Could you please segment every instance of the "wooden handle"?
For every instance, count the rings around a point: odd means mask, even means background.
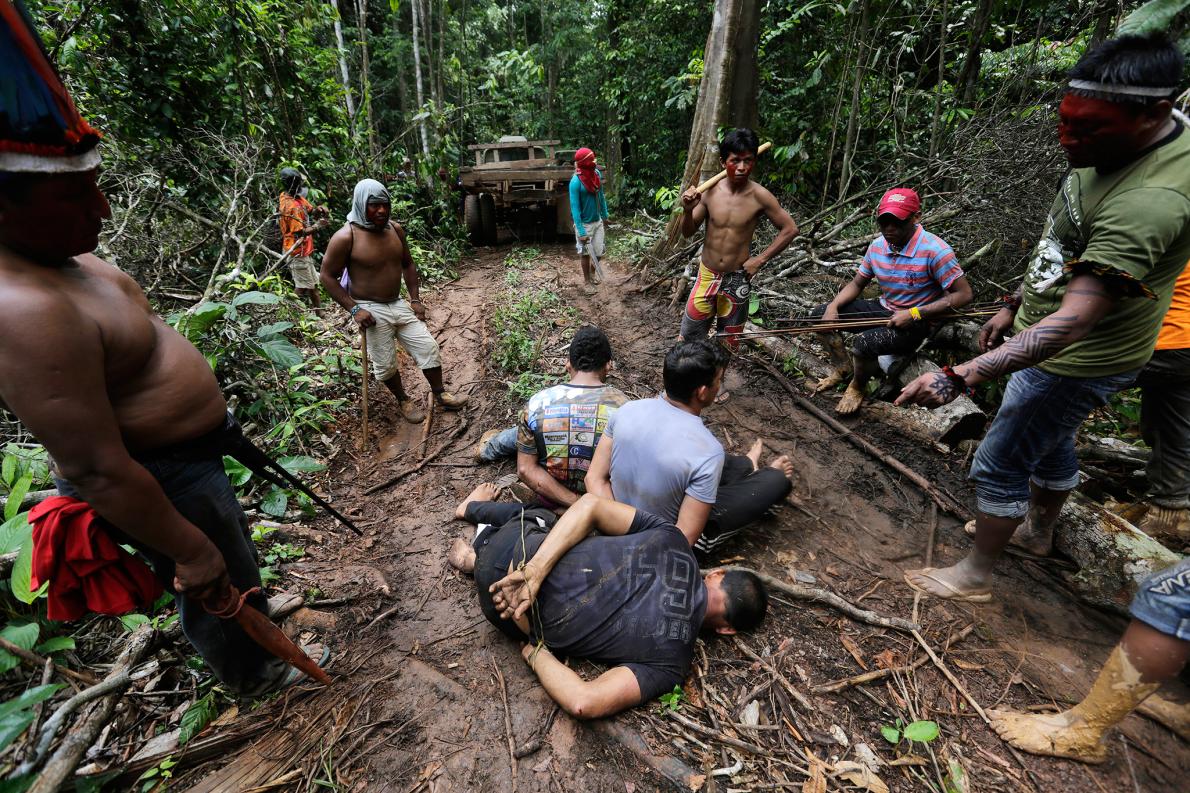
[[[367,338],[366,327],[361,327],[362,377],[362,438],[361,449],[366,451],[368,447],[369,427],[369,364],[367,348]]]
[[[725,169],[698,185],[696,188],[699,193],[703,193],[708,189],[713,186],[726,177],[727,173]],[[759,146],[757,155],[763,154],[771,148],[772,142],[765,142]]]

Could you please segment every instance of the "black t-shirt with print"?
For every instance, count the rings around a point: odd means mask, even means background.
[[[538,607],[529,614],[533,640],[543,638],[553,654],[585,658],[606,664],[627,666],[636,676],[644,702],[669,691],[685,679],[706,608],[706,590],[690,545],[677,527],[658,517],[638,510],[627,535],[619,536],[592,535],[579,543],[556,564],[537,596]],[[534,532],[526,537],[525,550],[530,559],[544,539],[545,533]]]

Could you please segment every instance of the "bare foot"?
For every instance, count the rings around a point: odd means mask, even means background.
[[[1107,748],[1102,742],[1103,732],[1087,724],[1082,716],[1073,711],[1051,714],[1022,714],[1009,711],[988,710],[988,714],[993,728],[1001,738],[1014,747],[1033,754],[1068,758],[1089,763],[1101,763],[1107,758]]]
[[[843,415],[850,415],[856,413],[861,406],[864,398],[863,391],[857,387],[853,383],[847,388],[835,409],[838,414]]]
[[[813,393],[818,393],[834,387],[851,375],[850,371],[843,369],[836,369],[830,374],[817,381],[813,389]]]
[[[905,571],[904,578],[907,584],[916,591],[944,599],[970,602],[983,603],[991,601],[990,576],[982,576],[968,568],[965,560],[949,568],[927,568]]]
[[[475,566],[476,554],[471,544],[463,538],[456,538],[449,549],[447,560],[451,567],[466,574],[472,574]]]
[[[769,462],[769,467],[776,469],[782,472],[787,479],[793,480],[795,472],[795,468],[790,458],[786,455],[780,455]]]
[[[456,518],[461,519],[465,519],[465,512],[469,503],[476,501],[494,501],[499,491],[493,483],[482,483],[475,488],[458,506],[455,513]]]
[[[758,470],[760,463],[760,458],[763,448],[763,443],[762,439],[758,437],[745,456],[750,460],[754,471]]]

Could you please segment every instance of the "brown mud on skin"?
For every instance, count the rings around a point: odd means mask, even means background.
[[[488,249],[459,264],[459,280],[429,293],[430,328],[439,330],[447,383],[472,399],[463,415],[437,412],[427,448],[433,449],[466,418],[469,428],[424,469],[369,497],[362,491],[419,460],[420,426],[403,424],[391,395],[376,387],[371,407],[374,437],[397,434],[393,459],[358,452],[358,416],[347,416],[336,429],[346,450],[335,458],[326,488],[366,531],[363,540],[340,531],[322,516],[314,521],[326,542],[310,546],[295,589],[318,585],[324,598],[355,597],[335,611],[338,627],[322,636],[335,650],[333,669],[344,692],[373,681],[368,720],[392,719],[367,740],[368,752],[335,758],[352,783],[377,791],[513,791],[495,659],[505,676],[514,743],[523,746],[541,730],[553,706],[519,656],[521,649],[486,623],[478,609],[473,581],[449,568],[445,556],[453,539],[473,530],[452,516],[457,503],[478,484],[516,470],[513,461],[475,467],[471,451],[482,431],[511,425],[520,406],[506,395],[505,375],[488,369],[489,318],[504,289],[504,249]],[[794,406],[765,373],[737,359],[727,375],[733,398],[705,412],[706,425],[736,454],[758,437],[765,439],[765,458],[788,453],[796,464],[795,506],[781,505],[712,563],[733,557],[775,576],[807,571],[823,586],[882,614],[909,617],[914,594],[900,582],[902,569],[923,564],[929,520],[929,504],[918,490]],[[923,633],[935,648],[973,621],[981,627],[942,657],[982,706],[1017,709],[1083,696],[1126,622],[1075,602],[1047,564],[1008,558],[995,576],[996,603],[974,606],[921,599]],[[663,357],[675,339],[682,307],[667,308],[667,295],[630,293],[632,267],[604,259],[607,277],[594,296],[583,294],[578,263],[563,245],[548,247],[522,274],[521,290],[543,287],[556,291],[582,322],[596,322],[610,335],[616,360],[609,381],[636,399],[659,393]],[[773,602],[767,622],[745,640],[753,650],[776,661],[799,690],[862,672],[839,638],[845,635],[871,667],[879,655],[909,664],[920,654],[904,636],[851,621],[824,607]],[[516,791],[624,791],[630,781],[639,792],[672,789],[618,746],[562,714],[539,751],[518,761]],[[943,735],[932,747],[960,746],[977,791],[1020,791],[1025,771],[929,663],[907,681],[913,712],[940,723]],[[890,761],[897,755],[878,730],[910,715],[902,694],[890,678],[858,689],[814,695],[806,746],[819,757],[851,758],[852,749],[833,743],[831,726]],[[641,734],[654,752],[674,756],[699,773],[745,761],[739,778],[715,778],[718,790],[762,788],[781,774],[799,790],[805,776],[704,739],[709,751],[690,741],[651,704],[618,717]],[[1123,722],[1137,783],[1142,790],[1178,789],[1190,771],[1190,750],[1174,734],[1134,714]],[[1112,733],[1107,762],[1090,770],[1063,759],[1026,758],[1036,789],[1052,793],[1134,789],[1118,733]],[[968,503],[961,454],[939,455],[861,414],[849,426]],[[768,677],[728,641],[710,640],[692,690],[711,682],[731,702]],[[938,525],[933,564],[952,564],[970,547],[959,523],[944,516]],[[562,371],[565,330],[557,327],[542,346],[547,371]],[[926,789],[903,769],[882,768],[879,775],[895,793]],[[391,597],[378,592],[370,577],[340,574],[354,566],[375,567],[391,585]],[[407,362],[401,372],[415,397],[424,399],[425,383]],[[294,722],[326,697],[293,703],[288,718]],[[686,701],[681,712],[709,724],[701,707]],[[600,670],[582,662],[575,667],[590,678]],[[834,399],[825,394],[814,401],[831,411]],[[368,629],[373,618],[395,607],[395,613]],[[756,733],[756,740],[780,739],[771,731]]]

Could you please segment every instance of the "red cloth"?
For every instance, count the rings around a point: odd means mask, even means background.
[[[85,502],[69,497],[57,496],[46,500],[32,509],[29,515],[34,543],[31,587],[35,592],[45,580],[50,582],[47,594],[49,620],[72,621],[89,612],[113,615],[121,615],[152,604],[163,593],[163,587],[143,561],[124,550],[108,533],[100,516]]]
[[[584,147],[577,150],[574,157],[580,180],[586,189],[593,194],[598,193],[601,187],[601,179],[596,167],[596,157],[594,152],[589,148]]]

